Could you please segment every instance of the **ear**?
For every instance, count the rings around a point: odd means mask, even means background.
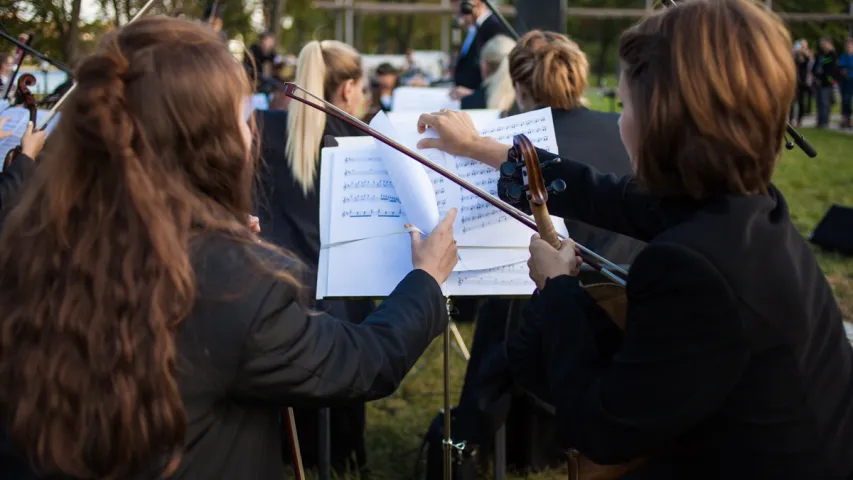
[[[348,104],[353,96],[356,82],[352,79],[348,79],[341,86],[341,98],[345,104]]]

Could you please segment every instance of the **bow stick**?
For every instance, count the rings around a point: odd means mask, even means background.
[[[11,35],[0,29],[0,37],[12,43],[25,52],[40,60],[48,63],[61,70],[70,76],[73,72],[68,66],[46,55],[31,47],[25,43],[21,42]]]
[[[427,167],[485,201],[534,231],[539,232],[536,222],[523,212],[511,205],[468,182],[457,175],[409,148],[390,138],[330,103],[293,83],[284,83],[284,95],[341,120],[351,125],[360,131],[382,142]],[[626,285],[623,276],[627,278],[627,271],[618,265],[597,254],[583,245],[576,243],[578,249],[587,264],[620,285]],[[312,99],[305,98],[299,94],[304,94]]]

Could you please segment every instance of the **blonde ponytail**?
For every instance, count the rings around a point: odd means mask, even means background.
[[[484,61],[493,73],[483,81],[486,97],[486,107],[504,112],[509,111],[515,102],[515,92],[510,74],[508,56],[517,43],[507,36],[499,35],[490,40],[485,44],[481,55]]]
[[[325,40],[327,41],[311,41],[303,47],[298,58],[296,73],[296,84],[318,97],[330,100],[340,85],[347,80],[361,78],[363,74],[360,56],[354,48],[342,42]],[[288,106],[286,156],[293,177],[299,184],[304,194],[313,191],[322,138],[326,124],[326,116],[323,112],[293,100]]]

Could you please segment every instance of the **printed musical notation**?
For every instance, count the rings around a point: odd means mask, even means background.
[[[390,179],[386,180],[368,180],[356,181],[344,183],[343,188],[344,190],[361,189],[389,188],[393,188],[394,186]]]
[[[404,214],[402,209],[391,210],[375,209],[371,209],[367,210],[346,210],[342,212],[342,217],[358,218],[381,217],[389,217],[400,218]]]
[[[499,286],[505,286],[520,285],[525,286],[533,283],[529,278],[529,273],[526,262],[497,267],[484,270],[464,272],[455,272],[453,275],[453,282],[456,287],[463,287],[476,285]]]
[[[374,194],[357,194],[353,195],[348,195],[343,198],[343,203],[350,203],[369,202],[378,201],[394,203],[400,203],[399,197],[394,195],[382,194],[378,195]]]
[[[344,171],[344,176],[359,176],[382,175],[387,174],[387,171],[383,169],[378,169],[371,168],[367,169],[348,169]]]
[[[358,157],[346,156],[344,159],[344,163],[377,163],[382,164],[382,158],[377,156],[369,157]]]

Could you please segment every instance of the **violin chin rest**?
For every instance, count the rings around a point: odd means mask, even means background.
[[[620,329],[624,330],[627,318],[627,309],[628,305],[626,291],[625,287],[614,283],[603,282],[603,283],[586,284],[582,285],[585,290],[608,315],[611,319]]]

